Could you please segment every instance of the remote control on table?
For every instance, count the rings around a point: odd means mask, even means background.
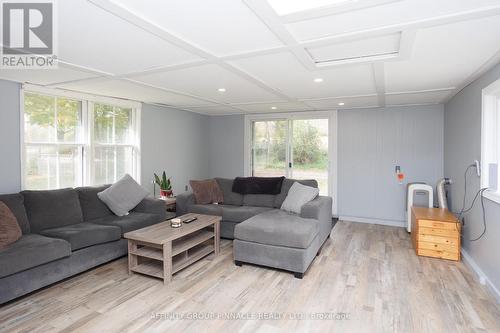
[[[183,223],[190,223],[198,219],[196,218],[198,217],[191,217],[193,218],[189,218],[183,221]]]

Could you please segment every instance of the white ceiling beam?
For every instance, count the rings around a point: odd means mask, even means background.
[[[303,47],[299,45],[292,35],[282,23],[270,5],[267,0],[243,0],[249,9],[253,11],[258,18],[275,34],[277,38],[281,40],[284,44],[288,46],[290,51],[305,68],[311,71],[317,70],[316,66],[313,60]]]

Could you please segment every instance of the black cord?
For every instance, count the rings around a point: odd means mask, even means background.
[[[488,188],[484,188],[480,190],[481,194],[481,200],[483,223],[483,231],[478,237],[474,239],[470,239],[471,242],[477,241],[483,237],[487,230],[487,229],[486,219],[485,214],[484,197],[483,192]]]
[[[470,164],[466,169],[464,173],[464,190],[463,203],[462,208],[458,214],[461,217],[464,212],[466,202],[467,188],[467,177],[469,169],[475,166],[475,164]]]

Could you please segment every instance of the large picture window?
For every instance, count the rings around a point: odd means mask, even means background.
[[[23,189],[52,189],[113,183],[127,173],[139,181],[139,128],[140,106],[136,103],[125,103],[120,100],[107,99],[103,100],[81,97],[76,94],[62,95],[45,91],[24,90],[23,135]]]

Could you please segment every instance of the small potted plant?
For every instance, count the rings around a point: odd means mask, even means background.
[[[170,178],[167,178],[166,173],[164,170],[161,179],[156,173],[154,174],[156,185],[157,183],[160,188],[160,194],[162,198],[165,198],[170,197],[173,195],[172,191],[171,182]]]

